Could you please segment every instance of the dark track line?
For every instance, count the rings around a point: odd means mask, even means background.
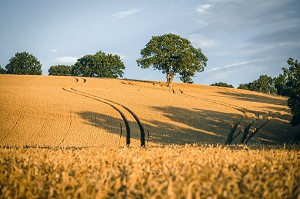
[[[118,105],[122,107],[126,110],[133,116],[137,123],[139,127],[141,135],[140,141],[141,143],[141,147],[144,147],[145,145],[145,131],[143,126],[137,115],[130,109],[127,107],[121,104],[108,99],[91,94],[86,93],[75,89],[73,88],[71,88],[73,91],[81,93],[87,95],[97,98],[99,98],[103,100],[105,100],[111,103]],[[84,81],[85,84],[86,80],[86,79],[82,78]]]
[[[65,91],[75,94],[91,99],[95,100],[108,105],[110,106],[118,112],[122,118],[125,124],[126,130],[126,145],[129,146],[130,144],[130,128],[129,123],[126,117],[120,109],[119,109],[115,106],[114,105],[102,100],[98,99],[94,97],[89,96],[89,95],[84,93],[84,94],[77,91],[71,88],[73,90],[69,90],[65,88],[61,88]],[[78,82],[77,80],[76,82]]]
[[[62,140],[57,146],[57,147],[61,146],[61,145],[65,140],[67,136],[69,133],[72,122],[72,114],[70,110],[69,119],[70,119],[67,131],[65,134],[64,138]]]
[[[8,136],[14,129],[17,125],[22,115],[22,113],[20,113],[18,118],[14,125],[13,126],[6,134],[0,141],[1,142],[5,140]]]
[[[256,129],[253,133],[249,134],[248,135],[244,142],[244,144],[247,144],[253,136],[257,134],[269,121],[267,118],[267,121],[263,123],[260,127]]]
[[[234,139],[233,136],[238,126],[243,120],[240,121],[233,126],[230,131],[227,137],[227,140],[225,144],[228,145],[230,145]]]

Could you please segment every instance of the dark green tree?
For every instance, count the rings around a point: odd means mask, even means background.
[[[258,79],[246,84],[240,84],[238,88],[238,89],[242,89],[254,91],[270,94],[276,94],[276,90],[274,84],[273,78],[269,76],[265,75],[261,75]]]
[[[0,66],[0,74],[6,74],[6,70],[1,67],[1,64]]]
[[[289,58],[287,62],[289,66],[287,70],[287,81],[286,86],[287,94],[289,97],[288,101],[288,105],[290,108],[293,115],[293,117],[291,123],[294,127],[300,124],[300,68],[298,60],[295,60],[291,58]]]
[[[210,85],[212,86],[217,86],[222,87],[235,88],[231,85],[223,82],[220,82],[216,83]]]
[[[108,54],[107,55],[103,52],[100,51],[96,53],[97,54],[82,56],[84,57],[78,59],[74,66],[72,67],[71,74],[75,76],[96,77],[106,77],[113,78],[122,77],[124,73],[122,72],[125,68],[124,64],[121,59],[120,56],[116,55]]]
[[[56,66],[51,66],[48,71],[49,73],[49,75],[58,76],[71,76],[71,71],[72,67],[67,65],[54,65]]]
[[[182,75],[180,79],[184,82],[192,82],[191,77],[193,77],[196,72],[201,72],[203,71],[207,61],[207,57],[202,53],[201,49],[196,49],[191,45],[190,41],[177,35],[171,33],[160,36],[153,36],[151,40],[147,43],[145,48],[141,50],[141,58],[137,60],[138,66],[145,69],[152,66],[154,69],[161,70],[163,74],[166,74],[167,84],[168,86],[172,86],[172,82],[174,78],[177,74]]]
[[[9,74],[13,74],[32,75],[41,75],[42,73],[42,66],[40,62],[36,57],[31,54],[30,54],[27,52],[23,52],[19,53],[19,52],[15,54],[15,56],[10,59],[9,64],[6,65],[6,72]]]
[[[287,75],[287,70],[286,68],[282,68],[283,72],[283,74],[281,74],[277,77],[273,78],[274,86],[276,90],[278,95],[286,96],[287,95],[287,91],[286,86],[288,76]]]

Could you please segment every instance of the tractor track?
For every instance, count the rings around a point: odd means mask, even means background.
[[[125,112],[122,112],[120,108],[116,107],[119,106],[121,107],[130,113],[133,117],[137,123],[137,124],[139,127],[141,135],[141,139],[140,139],[142,148],[144,145],[145,147],[145,133],[144,128],[142,124],[136,114],[131,110],[127,107],[121,104],[105,98],[94,95],[80,91],[74,88],[76,86],[71,86],[73,87],[67,87],[61,88],[65,91],[73,93],[87,98],[95,100],[108,105],[110,106],[119,113],[123,120],[126,128],[126,145],[129,146],[130,144],[130,131],[131,133],[129,122],[127,118],[124,113]],[[81,78],[83,81],[82,85],[88,81],[84,78]],[[75,78],[76,82],[75,83],[79,82],[79,78]]]
[[[233,105],[228,104],[214,100],[202,98],[195,96],[186,94],[181,90],[180,89],[180,94],[173,92],[175,94],[184,96],[196,99],[200,99],[207,102],[216,104],[230,108],[231,108],[240,112],[243,114],[243,119],[238,122],[232,125],[232,126],[228,134],[227,133],[227,138],[225,142],[226,145],[229,145],[239,137],[242,132],[243,134],[242,139],[237,143],[242,144],[247,144],[251,138],[255,135],[270,121],[269,119],[257,128],[255,128],[254,127],[260,120],[261,122],[260,116],[258,113],[251,111],[239,106]],[[254,121],[247,125],[246,126],[242,125],[243,122],[252,119],[247,116],[247,113],[253,114],[255,116]],[[230,93],[234,93],[234,92],[219,88],[223,91],[225,91]],[[254,132],[250,134],[250,130],[253,126]]]
[[[15,123],[9,131],[8,130],[4,137],[0,140],[0,144],[2,142],[11,134],[18,124],[20,120],[23,115],[23,113],[21,112],[18,117]]]
[[[68,124],[67,130],[63,138],[59,144],[58,143],[57,147],[60,147],[65,140],[68,135],[69,134],[72,123],[72,113],[70,110],[69,117],[69,126]]]

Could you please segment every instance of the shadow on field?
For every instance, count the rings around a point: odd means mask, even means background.
[[[237,114],[233,114],[197,109],[193,110],[169,106],[167,107],[151,107],[156,111],[161,113],[165,118],[165,122],[158,119],[148,120],[142,120],[143,125],[147,134],[149,132],[149,138],[145,138],[151,142],[161,144],[192,144],[194,143],[225,144],[229,132],[233,130],[234,126],[242,120],[244,116]],[[277,118],[273,118],[257,133],[256,137],[262,144],[287,143],[293,139],[299,129],[293,127],[286,122]],[[80,112],[79,115],[90,125],[100,128],[105,129],[106,131],[120,135],[121,130],[120,125],[121,123],[123,130],[123,137],[127,136],[123,120],[94,112]],[[129,122],[131,130],[131,138],[140,139],[140,133],[135,122]]]
[[[192,110],[183,108],[168,106],[170,107],[151,107],[155,110],[162,113],[164,117],[169,118],[168,122],[163,122],[156,120],[147,121],[145,122],[152,124],[147,126],[150,132],[150,141],[165,144],[189,144],[202,142],[203,143],[216,143],[223,144],[226,142],[227,136],[230,131],[234,125],[242,119],[242,116],[237,114],[229,114],[220,112],[197,109]]]
[[[85,123],[96,127],[101,128],[111,133],[119,134],[120,136],[121,130],[120,124],[121,126],[122,124],[123,132],[123,133],[127,133],[126,132],[124,125],[123,120],[102,114],[94,112],[88,111],[84,111],[82,112],[78,112],[78,115],[87,122]]]
[[[152,107],[157,111],[162,112],[165,117],[169,118],[166,123],[158,120],[141,121],[142,122],[147,134],[149,131],[149,141],[152,142],[162,144],[190,144],[202,142],[209,143],[217,143],[224,144],[227,138],[227,135],[234,124],[241,120],[242,116],[241,115],[229,114],[211,111],[205,111],[197,109],[191,110],[175,107]],[[120,125],[121,123],[123,130],[123,137],[126,133],[123,120],[94,112],[85,111],[87,112],[79,112],[78,115],[85,120],[87,124],[106,130],[106,131],[120,135],[121,130]],[[136,127],[136,123],[132,122],[128,122],[131,128],[131,138],[140,139],[140,135],[139,131]],[[147,135],[145,140],[148,140]]]
[[[224,91],[222,91],[218,92],[218,93],[235,99],[243,101],[256,102],[261,103],[274,104],[279,105],[286,106],[286,102],[284,100],[276,99],[271,96],[270,97],[266,95],[262,96],[261,95],[257,95],[254,93],[252,94],[238,93],[230,90],[219,88]]]

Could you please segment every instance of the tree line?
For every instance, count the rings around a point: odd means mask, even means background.
[[[153,36],[140,53],[142,57],[136,61],[139,67],[146,69],[151,67],[156,70],[159,70],[166,75],[167,86],[172,87],[173,80],[178,73],[180,76],[180,80],[185,83],[193,83],[192,77],[198,72],[202,72],[206,66],[208,58],[202,52],[200,48],[194,48],[189,40],[171,33],[158,36]],[[300,122],[300,71],[298,61],[291,58],[288,61],[289,68],[282,68],[283,72],[277,77],[273,78],[266,75],[261,75],[258,79],[246,84],[240,84],[238,89],[243,89],[271,94],[285,95],[289,97],[288,104],[291,109],[294,116],[291,123],[297,126]],[[48,71],[49,75],[64,76],[104,77],[114,78],[123,77],[125,66],[119,55],[107,54],[100,51],[92,55],[86,55],[78,59],[74,65],[55,65],[50,67]],[[9,61],[4,70],[0,65],[0,73],[34,75],[42,75],[42,65],[36,57],[26,52],[18,52]],[[223,82],[212,84],[212,86],[220,86],[233,88],[233,86]]]

